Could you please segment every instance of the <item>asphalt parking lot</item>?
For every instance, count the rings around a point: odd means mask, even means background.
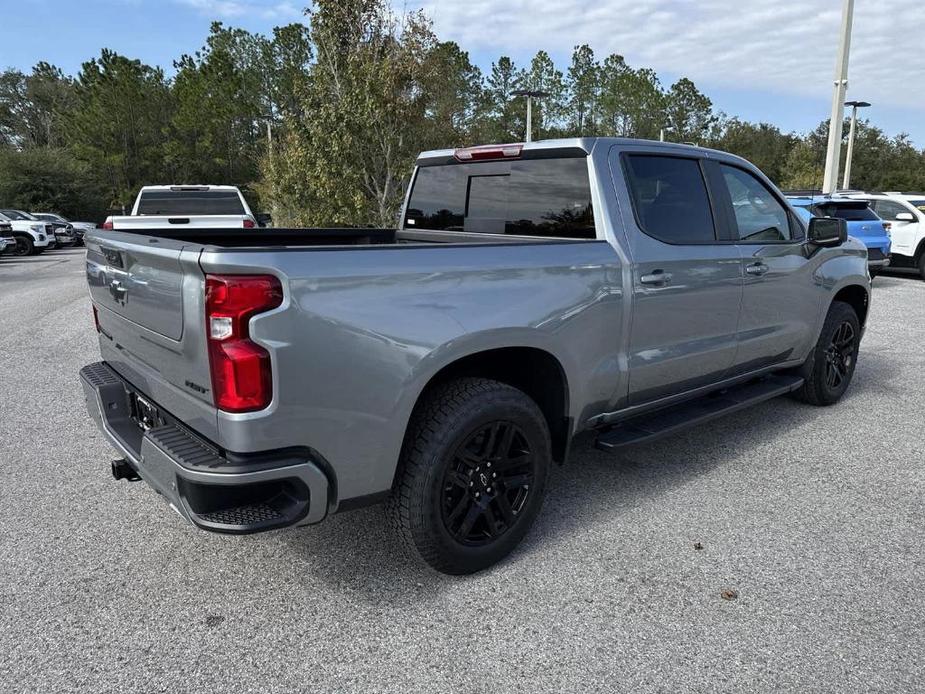
[[[76,373],[97,354],[80,248],[0,261],[0,689],[5,692],[282,692],[315,691],[492,692],[633,691],[921,691],[925,677],[925,349],[925,284],[912,276],[886,275],[875,280],[874,304],[854,384],[840,406],[823,411],[781,398],[707,427],[612,457],[580,441],[569,465],[555,471],[540,523],[513,557],[482,575],[454,579],[402,561],[378,507],[346,513],[315,527],[246,537],[210,535],[187,526],[147,486],[111,480],[111,449],[86,416]]]

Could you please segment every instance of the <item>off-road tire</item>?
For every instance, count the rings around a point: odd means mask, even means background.
[[[449,574],[468,574],[490,567],[510,553],[526,535],[541,508],[551,457],[550,436],[546,420],[536,403],[520,390],[496,381],[479,378],[462,378],[434,387],[416,408],[404,443],[395,484],[387,506],[390,519],[404,549],[411,556],[417,555],[436,570]],[[532,472],[523,504],[514,516],[506,499],[514,490],[498,492],[505,485],[497,485],[478,501],[466,487],[485,483],[485,474],[504,477],[498,458],[485,457],[482,461],[497,461],[494,469],[489,465],[475,474],[477,463],[459,453],[474,441],[479,446],[481,432],[505,431],[515,429],[517,457],[508,455],[509,460],[531,459]],[[488,504],[492,511],[475,522],[486,528],[484,544],[474,546],[454,535],[448,509],[455,504],[449,494],[469,495],[467,503],[481,508]],[[468,471],[470,482],[448,482],[448,475],[462,476],[460,469]],[[505,495],[504,519],[496,515],[501,494]],[[495,538],[491,533],[502,526],[507,527]]]
[[[860,323],[854,308],[845,302],[835,301],[831,305],[816,345],[800,372],[805,379],[803,386],[792,394],[799,400],[817,406],[828,406],[837,403],[845,393],[852,379],[857,362],[861,333]],[[848,331],[852,332],[850,350],[835,344],[836,338]],[[833,384],[832,373],[833,359],[840,359],[838,371],[843,372],[837,384]]]

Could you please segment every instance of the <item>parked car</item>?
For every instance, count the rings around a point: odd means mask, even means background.
[[[77,241],[77,237],[75,233],[73,225],[64,222],[45,220],[33,214],[28,213],[31,218],[44,222],[51,225],[53,229],[58,247],[67,247],[74,246]]]
[[[794,207],[805,209],[815,216],[826,217],[838,217],[846,220],[849,235],[861,240],[868,249],[868,267],[872,276],[890,264],[891,252],[891,238],[888,223],[884,222],[864,200],[847,199],[829,196],[811,197],[788,196],[788,200]]]
[[[28,222],[40,225],[48,241],[47,249],[56,249],[59,245],[53,224],[40,220],[21,210],[11,209],[0,209],[0,213],[14,221]]]
[[[849,198],[866,200],[878,215],[891,224],[892,248],[892,267],[916,268],[925,281],[925,193],[910,193],[888,192],[886,193],[850,193]]]
[[[217,532],[245,533],[319,522],[331,513],[388,499],[390,517],[404,544],[441,572],[466,573],[486,568],[508,554],[529,529],[540,509],[552,462],[565,462],[573,435],[591,429],[599,449],[618,450],[786,393],[818,406],[838,403],[852,379],[871,298],[865,246],[848,236],[845,219],[813,217],[804,225],[782,195],[757,168],[737,156],[684,145],[605,138],[584,138],[431,152],[419,155],[398,229],[275,230],[273,234],[163,226],[147,234],[100,230],[87,235],[87,270],[102,359],[80,371],[89,413],[122,457],[112,465],[115,478],[143,479],[195,526]]]
[[[201,185],[159,185],[143,187],[139,192],[130,216],[109,216],[102,227],[107,229],[144,231],[164,227],[168,225],[205,228],[256,228],[258,223],[241,191],[235,186]]]
[[[74,233],[73,226],[69,223],[42,219],[33,214],[20,210],[9,210],[12,212],[31,220],[45,223],[47,229],[50,224],[55,242],[55,247],[66,247],[75,245],[76,241],[76,237]]]
[[[100,225],[90,222],[82,222],[72,221],[53,213],[32,213],[33,216],[41,220],[53,223],[61,223],[71,225],[76,241],[76,245],[83,246],[83,239],[86,232],[97,228]]]
[[[17,246],[13,231],[12,224],[7,221],[0,221],[0,256],[7,253],[12,255]]]
[[[50,247],[54,237],[53,232],[46,224],[17,217],[13,218],[7,215],[8,210],[0,210],[0,222],[7,222],[11,225],[17,246],[13,252],[17,255],[36,255]]]

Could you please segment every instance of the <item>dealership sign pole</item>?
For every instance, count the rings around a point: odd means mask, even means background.
[[[833,99],[822,194],[830,194],[835,191],[837,185],[843,129],[844,109],[844,104],[848,81],[848,68],[854,0],[845,0],[843,8],[841,33],[838,56],[836,66]]]

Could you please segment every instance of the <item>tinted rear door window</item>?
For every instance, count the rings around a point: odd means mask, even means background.
[[[173,216],[196,215],[244,215],[245,211],[238,194],[233,191],[151,191],[142,193],[138,209],[138,215],[160,215]]]
[[[699,161],[695,159],[652,155],[627,155],[626,160],[627,179],[638,221],[645,234],[667,243],[676,244],[708,243],[716,240],[715,224],[709,197]]]
[[[596,237],[586,157],[504,162],[487,162],[420,167],[416,176],[403,226],[407,229],[443,230],[566,238],[592,239]]]

